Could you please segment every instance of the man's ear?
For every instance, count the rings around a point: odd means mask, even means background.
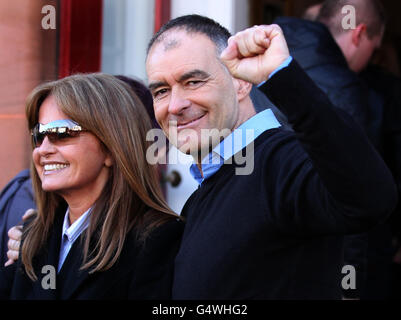
[[[354,46],[358,47],[360,43],[362,38],[365,34],[366,37],[366,30],[367,28],[365,23],[360,23],[356,28],[352,30],[352,42],[354,45]]]
[[[252,88],[252,84],[249,82],[239,79],[234,78],[234,83],[236,90],[238,101],[240,101],[242,100],[250,94]]]

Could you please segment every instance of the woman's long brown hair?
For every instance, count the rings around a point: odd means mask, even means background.
[[[102,143],[113,159],[113,166],[106,186],[92,208],[89,227],[86,231],[84,243],[84,263],[82,268],[91,268],[90,272],[109,270],[118,259],[128,232],[133,228],[138,230],[138,238],[144,240],[151,230],[169,220],[177,218],[165,202],[158,179],[157,167],[148,163],[146,159],[146,151],[149,145],[146,139],[146,134],[152,127],[144,106],[127,84],[110,75],[98,74],[78,74],[60,80],[42,84],[35,88],[27,98],[26,114],[30,131],[38,122],[39,107],[48,96],[53,96],[63,113],[96,136]],[[41,181],[31,161],[31,174],[38,214],[24,231],[21,258],[28,276],[33,280],[37,280],[31,260],[41,249],[49,236],[55,217],[56,211],[63,199],[55,193],[42,191]]]

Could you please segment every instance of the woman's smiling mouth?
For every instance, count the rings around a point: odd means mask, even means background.
[[[43,166],[44,170],[44,174],[50,174],[64,169],[68,167],[70,165],[66,164],[58,163],[53,163],[51,164],[46,164]]]

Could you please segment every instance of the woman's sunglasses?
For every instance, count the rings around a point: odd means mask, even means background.
[[[34,147],[40,147],[44,140],[46,136],[52,143],[68,138],[77,137],[81,132],[86,131],[77,123],[68,119],[63,120],[59,120],[53,121],[45,125],[39,123],[33,128],[31,132]]]

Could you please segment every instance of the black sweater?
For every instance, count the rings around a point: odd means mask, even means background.
[[[397,193],[391,174],[362,131],[347,114],[340,110],[334,110],[326,96],[299,67],[294,60],[288,67],[278,72],[261,88],[269,98],[288,118],[296,133],[278,129],[269,130],[257,138],[254,145],[254,170],[251,175],[239,176],[235,175],[236,164],[226,164],[213,176],[204,182],[185,204],[182,214],[188,217],[180,249],[176,258],[173,299],[326,299],[339,298],[341,294],[342,234],[360,232],[368,229],[386,218],[396,205]]]

